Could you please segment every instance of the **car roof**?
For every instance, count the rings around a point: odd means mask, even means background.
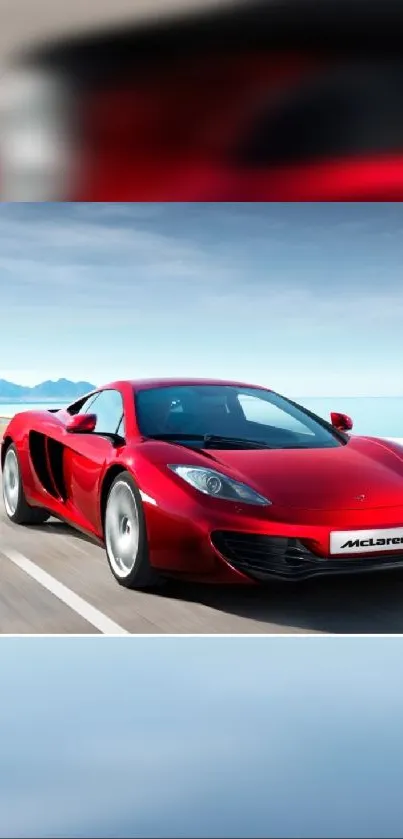
[[[227,386],[270,390],[269,388],[254,384],[247,383],[239,381],[208,378],[148,378],[144,379],[128,380],[110,383],[99,389],[110,388],[118,388],[129,385],[137,392],[158,388],[186,386]]]

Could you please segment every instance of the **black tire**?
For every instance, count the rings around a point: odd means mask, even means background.
[[[3,467],[3,480],[2,484],[3,494],[3,501],[6,513],[8,517],[13,523],[21,525],[40,525],[45,523],[50,517],[49,512],[43,508],[35,507],[30,506],[26,499],[21,476],[21,471],[17,449],[14,444],[10,444],[7,450]],[[7,457],[14,455],[14,460],[18,475],[18,489],[17,502],[12,513],[9,504],[5,495],[5,481],[4,474],[6,470]]]
[[[145,518],[141,496],[136,484],[129,472],[125,471],[119,474],[114,480],[110,488],[106,503],[104,521],[104,534],[106,555],[111,572],[119,584],[126,588],[133,589],[153,589],[160,586],[162,582],[160,575],[150,564]],[[138,535],[136,554],[131,554],[130,533],[128,537],[128,563],[133,556],[133,567],[129,570],[119,569],[119,559],[116,554],[116,545],[114,545],[110,530],[110,523],[119,520],[130,519],[132,502],[133,500],[136,513],[136,524]],[[127,499],[128,507],[127,515],[122,517],[119,511],[119,504],[122,505],[122,500],[119,501],[119,493],[123,501]],[[133,533],[135,520],[133,516],[131,523]],[[122,538],[120,533],[118,538]]]

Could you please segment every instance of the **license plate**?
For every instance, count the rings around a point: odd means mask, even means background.
[[[330,554],[347,555],[365,553],[403,551],[403,526],[398,528],[388,529],[343,531],[335,531],[330,533]]]

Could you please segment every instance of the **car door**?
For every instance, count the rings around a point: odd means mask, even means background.
[[[95,432],[75,434],[66,432],[66,451],[64,463],[65,484],[68,489],[68,497],[72,512],[79,524],[99,534],[101,530],[99,496],[100,498],[100,485],[107,463],[115,459],[119,446],[115,436],[119,433],[123,443],[124,408],[122,394],[117,390],[107,389],[100,392],[81,409],[79,413],[88,413],[95,414],[97,418]]]

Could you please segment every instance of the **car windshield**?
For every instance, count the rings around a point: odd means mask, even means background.
[[[223,448],[323,448],[341,446],[344,438],[333,430],[329,424],[294,403],[275,393],[261,388],[238,387],[234,385],[181,385],[177,386],[162,386],[139,391],[135,396],[137,423],[142,436],[175,441],[194,447]]]

